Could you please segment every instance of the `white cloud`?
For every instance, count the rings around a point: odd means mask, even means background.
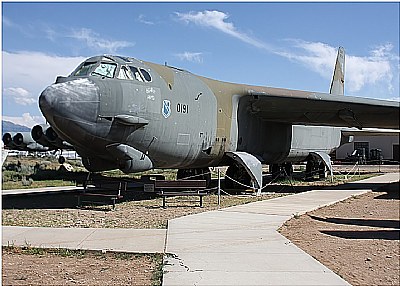
[[[72,38],[85,42],[88,47],[101,52],[108,53],[114,53],[118,50],[124,48],[134,46],[134,43],[129,42],[125,41],[113,41],[105,39],[95,32],[90,29],[84,28],[73,30],[70,36]]]
[[[270,48],[264,43],[250,36],[245,33],[241,32],[235,27],[233,23],[225,21],[229,18],[229,15],[223,12],[217,11],[209,11],[207,10],[202,12],[196,12],[192,11],[187,13],[182,13],[176,12],[178,19],[187,23],[193,23],[199,26],[207,27],[216,29],[220,31],[238,39],[255,47],[269,50]]]
[[[360,56],[346,55],[345,69],[346,87],[350,92],[357,92],[369,85],[375,85],[379,84],[384,85],[388,92],[393,92],[393,78],[396,71],[395,63],[399,58],[392,52],[393,46],[390,44],[385,44],[370,51],[371,56]],[[294,43],[293,47],[298,49],[287,52],[276,52],[276,54],[301,63],[313,71],[318,73],[325,78],[332,78],[334,63],[338,49],[323,43],[315,42],[309,42],[298,40],[292,40]]]
[[[44,117],[40,116],[33,116],[29,113],[23,113],[21,117],[5,116],[2,117],[3,120],[12,122],[13,123],[29,127],[30,128],[38,124],[43,124],[46,122],[45,121]]]
[[[182,52],[184,53],[179,53],[175,55],[182,61],[186,60],[187,61],[197,63],[202,63],[203,61],[202,57],[203,53],[199,52]]]
[[[45,87],[55,82],[56,76],[61,75],[65,76],[71,73],[85,58],[81,57],[62,57],[36,52],[9,52],[3,51],[2,54],[3,67],[2,65],[3,87],[3,92],[6,97],[21,101],[17,103],[26,105],[36,103],[39,95],[43,91]],[[10,112],[12,107],[7,102],[3,102],[3,111]]]
[[[280,48],[274,47],[247,34],[239,31],[232,22],[228,22],[229,15],[223,12],[206,10],[201,12],[175,13],[178,19],[186,23],[192,23],[196,25],[215,29],[236,38],[245,43],[299,63],[305,66],[311,70],[330,80],[333,73],[334,63],[337,52],[337,48],[324,43],[316,42],[308,42],[300,40],[292,40],[287,42],[292,44],[285,48]],[[345,68],[346,88],[350,93],[359,91],[366,88],[374,88],[380,94],[389,93],[384,97],[389,97],[396,90],[399,83],[399,55],[394,52],[394,47],[390,42],[376,47],[371,50],[370,55],[364,56],[360,56],[350,55],[346,56],[346,66]]]
[[[17,88],[13,87],[8,87],[10,88],[5,88],[3,91],[3,96],[7,96],[12,98],[16,104],[23,105],[30,105],[35,103],[36,101],[34,97],[26,90],[24,88],[18,87]]]
[[[151,21],[145,19],[146,17],[145,15],[141,14],[140,14],[137,19],[138,22],[141,23],[148,25],[155,25],[155,23]]]

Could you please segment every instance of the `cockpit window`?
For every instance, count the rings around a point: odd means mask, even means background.
[[[133,80],[133,77],[130,71],[126,66],[122,66],[120,69],[118,76],[118,79],[120,79]]]
[[[74,76],[85,76],[89,74],[89,73],[96,64],[96,62],[84,62],[80,67],[73,75]]]
[[[133,66],[129,66],[129,67],[133,74],[135,79],[142,82],[151,82],[152,80],[150,73],[145,70],[146,69],[140,68],[140,69]]]
[[[140,69],[141,72],[146,82],[151,82],[152,79],[150,73],[143,69]]]
[[[102,62],[92,73],[92,75],[97,75],[104,76],[109,78],[113,78],[114,77],[117,66],[116,64],[110,63],[106,63]]]
[[[131,66],[129,66],[130,70],[131,70],[133,75],[135,79],[141,82],[144,82],[144,80],[138,69],[138,68]]]

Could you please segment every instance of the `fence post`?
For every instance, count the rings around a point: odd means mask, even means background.
[[[218,167],[218,209],[220,208],[220,204],[221,200],[220,197],[221,193],[220,182],[220,170]]]

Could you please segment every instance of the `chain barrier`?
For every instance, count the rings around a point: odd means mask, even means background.
[[[178,180],[185,180],[197,177],[200,177],[208,174],[212,174],[212,172],[210,171],[208,172],[199,174],[186,177],[181,178]]]
[[[229,178],[229,179],[238,184],[249,189],[253,189],[254,191],[259,190],[253,186],[249,186],[238,181],[225,174],[224,175],[225,178]],[[266,188],[276,181],[279,177],[278,175],[277,177],[273,178],[270,182],[265,185],[261,187],[261,191],[262,190]],[[289,177],[286,173],[285,171],[285,175],[288,177]],[[225,191],[224,193],[226,193]]]
[[[351,174],[353,171],[358,165],[359,168],[359,162],[356,162],[353,166],[351,170],[346,174],[343,173],[339,171],[335,171],[338,173],[340,174],[338,175],[344,175],[346,181],[348,179],[349,174]],[[351,178],[356,175],[357,170],[356,172],[355,170],[354,172],[355,173],[351,176],[349,178]],[[358,171],[359,172],[359,169]]]

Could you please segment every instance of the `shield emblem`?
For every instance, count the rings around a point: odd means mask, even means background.
[[[171,114],[171,102],[168,100],[163,100],[162,113],[165,118],[168,118]]]

